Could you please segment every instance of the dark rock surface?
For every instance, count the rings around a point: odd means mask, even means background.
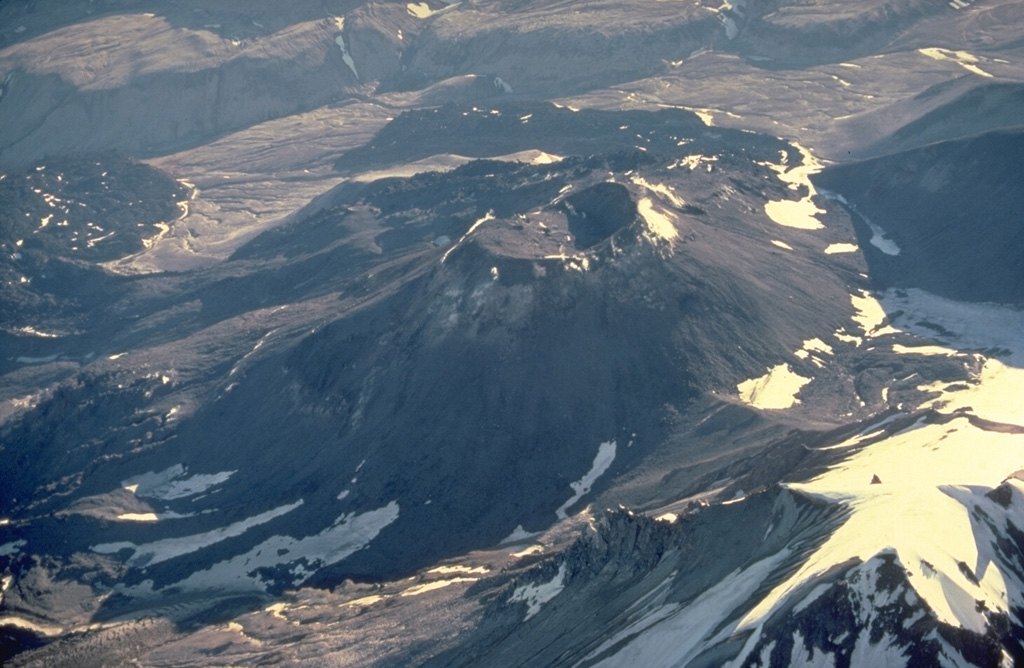
[[[329,1],[265,2],[2,0],[0,14],[0,661],[17,666],[149,665],[457,666],[994,665],[1024,662],[1024,506],[1017,454],[1024,426],[1012,398],[1023,391],[1020,86],[1024,78],[1024,5],[1014,0],[746,2]]]
[[[952,299],[1024,304],[1024,192],[1016,175],[1024,173],[1024,132],[1005,130],[970,138],[939,143],[881,158],[831,168],[813,178],[818,185],[841,194],[855,214],[854,225],[873,277],[881,286],[918,287]],[[876,245],[878,238],[889,239],[899,248],[895,256]]]

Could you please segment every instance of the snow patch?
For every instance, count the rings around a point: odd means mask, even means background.
[[[870,638],[871,634],[870,629],[864,629],[857,640],[850,658],[850,666],[884,666],[888,668],[899,668],[907,666],[908,658],[904,655],[905,649],[899,646],[896,639],[886,632],[877,644],[871,642]]]
[[[691,109],[705,125],[709,127],[713,126],[714,119],[710,109]]]
[[[190,476],[186,476],[187,470],[181,463],[159,472],[150,472],[135,476],[121,482],[122,487],[131,490],[140,497],[163,500],[173,500],[196,495],[201,493],[228,480],[237,471],[228,471],[211,474],[197,474]]]
[[[159,520],[158,514],[150,512],[151,513],[124,513],[117,516],[116,519],[122,521],[151,522],[155,522]]]
[[[335,38],[335,42],[341,52],[343,61],[358,79],[359,75],[355,64],[346,44],[343,34],[339,34],[344,31],[344,17],[335,17],[336,26],[339,33]]]
[[[861,217],[872,231],[872,236],[869,243],[885,254],[891,256],[896,256],[900,254],[901,250],[899,246],[892,240],[887,235],[885,230],[862,216]]]
[[[901,331],[889,325],[884,325],[887,318],[886,311],[876,297],[872,296],[866,291],[862,290],[858,295],[851,295],[851,302],[857,312],[852,318],[859,326],[867,338],[874,338],[890,334],[898,333]]]
[[[416,18],[425,19],[434,15],[435,13],[426,2],[421,2],[419,3],[408,3],[406,6],[408,14]]]
[[[444,263],[450,254],[467,238],[478,228],[483,224],[491,220],[495,219],[494,211],[490,210],[481,218],[476,220],[470,227],[465,234],[442,255],[441,262]]]
[[[505,538],[498,543],[502,545],[521,542],[528,540],[538,535],[541,532],[527,532],[522,525],[517,525],[515,529]]]
[[[855,244],[842,242],[844,243],[833,243],[828,245],[824,250],[824,254],[840,254],[857,252],[860,248]]]
[[[50,339],[55,338],[59,338],[63,335],[55,333],[42,331],[32,326],[26,326],[15,329],[18,333],[37,337]]]
[[[815,352],[829,355],[833,355],[833,348],[818,338],[804,340],[801,350],[795,351],[794,355],[800,359],[807,359],[809,356],[817,366],[821,367],[822,365],[819,359],[810,355]]]
[[[541,607],[562,592],[565,586],[564,582],[567,571],[566,563],[562,563],[553,579],[547,583],[529,584],[518,587],[510,598],[510,602],[523,602],[527,604],[527,611],[524,621],[529,619],[540,611]]]
[[[737,390],[742,401],[756,408],[770,410],[787,409],[799,403],[796,395],[805,384],[809,383],[813,379],[800,376],[791,370],[788,364],[780,364],[769,369],[767,374],[758,378],[746,380],[737,385]]]
[[[263,590],[272,585],[292,587],[301,585],[319,568],[339,562],[367,545],[386,527],[398,519],[400,507],[395,500],[386,506],[360,514],[351,513],[338,517],[331,526],[316,534],[302,538],[277,535],[230,559],[213,564],[210,568],[192,573],[189,577],[170,586],[186,591],[240,591]],[[153,593],[153,582],[148,580],[136,586],[114,588],[129,594],[144,595]],[[294,564],[290,571],[277,577],[259,572],[263,569],[277,569],[288,564]]]
[[[981,69],[977,64],[979,62],[979,58],[965,51],[955,51],[947,49],[935,47],[917,49],[918,52],[927,57],[937,61],[942,61],[953,62],[967,70],[982,77],[991,78],[993,75]]]
[[[427,19],[434,16],[443,14],[453,10],[461,4],[461,2],[453,2],[450,0],[445,0],[446,6],[437,10],[432,10],[427,2],[407,3],[406,6],[407,13],[414,18],[423,19]],[[401,31],[399,31],[399,39],[402,39]]]
[[[250,528],[264,524],[301,506],[303,502],[301,499],[295,503],[279,507],[233,524],[199,534],[160,540],[147,544],[139,545],[129,542],[106,543],[93,546],[92,551],[102,554],[114,554],[126,549],[133,550],[133,555],[126,561],[129,566],[137,568],[144,568],[188,554],[217,543],[243,534]]]
[[[445,580],[434,581],[411,587],[401,592],[399,596],[404,597],[417,596],[435,590],[445,588],[451,585],[461,583],[478,581],[478,578],[460,578]]]
[[[819,338],[812,338],[804,341],[803,344],[803,350],[810,351],[819,352],[830,355],[833,355],[833,348]]]
[[[672,187],[661,184],[652,184],[641,177],[634,175],[631,180],[635,184],[662,196],[672,203],[674,207],[681,208],[685,206],[685,201],[677,195]]]
[[[929,385],[921,385],[918,389],[929,392],[940,392],[939,397],[924,404],[923,408],[932,408],[948,414],[967,411],[976,416],[989,421],[1013,425],[1024,429],[1024,401],[1020,401],[1024,394],[1024,369],[1007,365],[997,359],[987,359],[978,377],[973,383],[962,389],[948,389],[948,383],[939,382]],[[1024,465],[1024,451],[1017,462]],[[1024,448],[1024,439],[1020,444]]]
[[[665,167],[670,170],[681,167],[685,167],[692,171],[696,170],[701,164],[705,164],[709,172],[712,168],[711,163],[718,161],[718,156],[706,156],[699,154],[693,154],[677,160]]]
[[[428,573],[450,574],[454,573],[475,574],[484,574],[488,573],[490,569],[484,566],[472,567],[461,565],[454,565],[452,566],[441,566],[429,570]]]
[[[766,213],[773,222],[786,227],[808,230],[822,229],[824,225],[815,216],[826,212],[813,203],[813,199],[818,193],[808,177],[819,172],[824,167],[809,150],[799,144],[793,143],[803,158],[801,164],[791,168],[786,165],[787,155],[783,153],[781,164],[759,163],[770,168],[777,173],[778,178],[794,190],[804,186],[809,193],[800,200],[780,200],[767,202],[764,207]]]
[[[649,198],[641,198],[637,204],[638,211],[640,215],[644,220],[649,230],[659,239],[671,241],[678,237],[678,232],[675,225],[673,214],[657,209]]]
[[[23,547],[28,543],[24,540],[18,540],[0,545],[0,556],[7,556],[19,553]]]
[[[893,352],[900,354],[913,354],[931,356],[944,356],[951,357],[963,354],[958,351],[947,347],[931,345],[913,346],[906,346],[899,344],[894,344],[892,347]]]
[[[39,635],[50,637],[59,636],[64,633],[64,629],[60,627],[56,626],[40,624],[24,618],[12,615],[10,616],[0,617],[0,627],[14,627],[29,631]]]
[[[804,638],[798,629],[794,634],[792,651],[788,668],[835,668],[835,655],[824,651],[817,647],[812,647],[809,652],[806,648]],[[852,666],[868,665],[887,666],[884,662],[880,664],[870,663],[860,664],[851,662]]]

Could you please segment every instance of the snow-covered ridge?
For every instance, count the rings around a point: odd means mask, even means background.
[[[880,332],[880,320],[871,307],[884,304],[886,312],[904,311],[902,319],[920,332],[933,335],[936,325],[944,329],[943,343],[964,349],[995,348],[1012,351],[1005,359],[986,359],[980,373],[967,386],[939,382],[919,387],[936,395],[916,408],[936,410],[948,417],[940,420],[923,420],[859,450],[812,481],[787,485],[793,491],[847,506],[852,512],[846,522],[799,569],[751,610],[737,629],[757,628],[795,592],[851,558],[866,562],[880,554],[893,553],[907,573],[914,590],[938,621],[983,634],[993,611],[1004,614],[1022,624],[1013,611],[1024,604],[1024,583],[997,541],[1005,523],[1024,528],[1024,483],[1013,476],[1024,467],[1024,373],[1020,332],[1024,330],[1024,312],[998,306],[956,303],[917,291],[884,294],[878,303],[861,297],[863,328],[878,338],[899,332],[891,326]],[[1009,491],[1004,503],[997,502],[989,492],[1003,484]]]
[[[911,650],[920,651],[921,633],[934,628],[960,628],[978,638],[993,634],[992,624],[1023,628],[1024,588],[1016,548],[1006,532],[1024,530],[1024,361],[1024,311],[1008,307],[954,302],[917,290],[853,294],[854,318],[862,337],[851,337],[858,346],[891,347],[894,354],[949,357],[977,370],[966,383],[921,382],[924,400],[868,424],[860,432],[820,447],[846,457],[809,481],[786,483],[789,492],[842,510],[844,519],[813,549],[795,561],[791,544],[772,556],[738,569],[691,601],[651,607],[588,655],[580,665],[686,666],[699,657],[742,639],[742,648],[729,652],[728,666],[839,665],[840,657],[854,666],[908,665]],[[801,623],[819,628],[821,617],[845,619],[834,609],[838,595],[848,607],[853,625],[823,640],[803,635]],[[928,651],[945,666],[974,665],[941,635]],[[806,339],[797,357],[822,361],[837,352],[821,338]],[[779,663],[780,629],[790,629],[785,650],[790,661]],[[769,385],[771,373],[746,385]],[[914,335],[922,337],[921,346],[907,342]],[[775,581],[759,591],[758,584]]]

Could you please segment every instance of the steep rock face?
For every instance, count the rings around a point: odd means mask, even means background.
[[[857,666],[872,662],[897,662],[909,666],[937,665],[952,662],[976,666],[998,666],[1003,661],[1003,642],[1017,644],[1008,637],[1000,638],[997,633],[984,634],[971,632],[937,621],[933,612],[918,597],[904,569],[894,555],[883,554],[864,563],[853,566],[838,575],[836,582],[822,588],[817,594],[768,622],[760,638],[741,665],[764,668],[790,666],[801,661],[832,661],[834,666]]]
[[[6,129],[0,144],[0,165],[23,165],[48,154],[116,149],[141,157],[196,145],[231,131],[270,119],[309,110],[335,100],[361,85],[360,76],[347,65],[335,38],[344,32],[321,6],[318,16],[273,30],[258,21],[258,11],[244,17],[171,11],[168,16],[136,13],[109,14],[7,46],[0,53],[0,81],[4,82],[0,105],[0,122]],[[232,30],[224,20],[241,19],[245,30]],[[52,59],[49,54],[75,52],[75,59]],[[393,46],[367,44],[367,49],[393,50]],[[130,42],[111,36],[132,34]]]
[[[818,0],[808,3],[771,2],[764,5],[751,3],[745,7],[750,13],[742,39],[735,45],[742,55],[759,59],[770,67],[805,66],[809,63],[835,62],[877,52],[912,25],[946,9],[924,0],[883,0],[854,10],[849,4],[831,0]]]
[[[965,301],[1024,302],[1024,228],[1021,211],[1024,206],[1024,191],[1020,174],[1024,174],[1024,133],[1008,130],[933,145],[859,163],[830,168],[814,178],[816,183],[839,194],[855,213],[854,224],[874,279],[882,286],[918,287],[940,295]]]
[[[401,73],[384,85],[400,88],[418,88],[429,82],[470,73],[499,77],[509,91],[531,95],[562,95],[640,78],[664,69],[668,61],[679,61],[700,48],[727,43],[726,30],[714,12],[696,6],[676,4],[650,7],[650,13],[638,14],[622,7],[578,3],[568,12],[566,7],[509,7],[506,3],[486,2],[453,9],[431,18],[413,45],[403,56]],[[555,69],[547,66],[553,56],[559,64]]]
[[[889,154],[953,139],[966,139],[999,129],[1019,127],[1024,121],[1018,110],[1024,106],[1024,88],[1021,84],[1004,82],[977,84],[970,81],[958,80],[937,85],[914,97],[913,103],[934,105],[915,120],[900,128],[882,144],[871,148],[877,154]]]

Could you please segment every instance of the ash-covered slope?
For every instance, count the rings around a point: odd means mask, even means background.
[[[592,665],[1007,665],[1021,654],[1021,396],[1020,309],[950,301],[908,285],[1012,303],[1014,255],[1019,176],[1012,152],[969,171],[956,166],[1011,147],[973,134],[1012,125],[1024,69],[1020,38],[1024,5],[1013,0],[720,3],[632,2],[261,2],[0,2],[0,135],[5,291],[0,348],[0,659],[16,665]],[[961,234],[965,220],[923,218],[985,199],[987,238]],[[113,148],[129,153],[85,162],[75,152]],[[951,276],[935,260],[962,261],[972,270]],[[930,192],[940,175],[960,187]],[[884,217],[915,204],[904,222]]]
[[[777,226],[761,211],[766,200],[789,195],[770,164],[785,143],[740,132],[708,133],[685,111],[623,113],[615,125],[634,149],[529,163],[478,160],[447,173],[342,186],[319,213],[256,240],[218,270],[179,279],[171,287],[191,309],[159,307],[168,296],[140,278],[120,308],[133,308],[161,345],[142,348],[152,370],[129,382],[120,374],[89,369],[6,428],[5,441],[17,445],[7,509],[21,539],[64,561],[54,576],[83,555],[115,573],[95,585],[114,589],[99,616],[117,615],[174,594],[217,596],[275,592],[304,583],[332,585],[347,577],[376,579],[404,574],[434,561],[552,525],[617,474],[635,466],[674,430],[679,416],[698,395],[731,389],[799,349],[806,327],[831,332],[849,316],[858,265],[784,250],[776,236],[823,247],[815,232]],[[586,149],[615,117],[536,105],[532,119],[522,107],[438,110],[454,125],[471,114],[533,123],[556,142],[567,127]],[[231,359],[216,359],[217,342],[242,335],[254,342]],[[255,308],[277,324],[263,325],[248,315]],[[811,360],[793,360],[794,368],[813,375]],[[28,559],[20,568],[52,570]],[[61,542],[50,539],[59,521]],[[823,403],[809,414],[828,415]],[[192,348],[210,348],[206,360]]]
[[[756,459],[759,474],[742,474],[736,466],[721,469],[717,480],[731,483],[641,515],[624,509],[574,517],[579,539],[570,543],[571,529],[517,538],[502,549],[474,553],[403,580],[367,587],[348,583],[329,595],[300,592],[265,610],[241,616],[232,624],[169,639],[145,657],[157,665],[183,665],[195,655],[193,648],[218,640],[234,662],[252,661],[271,653],[314,665],[398,665],[411,659],[428,666],[538,665],[543,666],[686,666],[897,665],[1004,666],[1021,661],[1024,606],[1024,503],[1019,470],[1022,428],[1020,407],[1008,390],[1020,387],[1019,344],[1021,312],[1010,308],[954,302],[915,291],[884,296],[886,311],[898,315],[884,328],[865,322],[866,348],[888,348],[921,361],[940,355],[977,368],[966,382],[955,382],[957,366],[950,366],[914,400],[868,420],[825,432],[797,431],[771,443]],[[398,627],[403,636],[376,647],[355,647],[353,632],[379,638]],[[155,637],[136,624],[126,626],[141,641]],[[295,623],[314,631],[296,639]],[[446,634],[429,625],[441,621],[454,632]],[[938,327],[945,333],[924,346]]]

